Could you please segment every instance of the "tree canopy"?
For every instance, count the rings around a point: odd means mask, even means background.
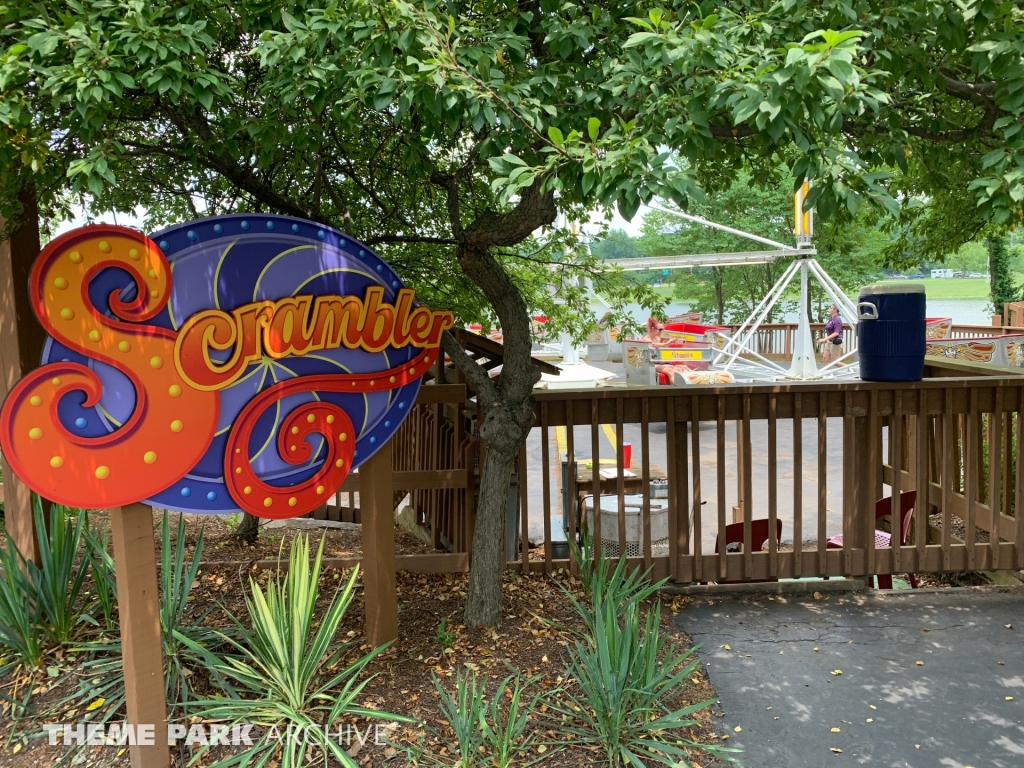
[[[814,184],[808,200],[824,218],[851,219],[867,204],[887,214],[900,252],[948,252],[989,226],[1007,227],[1024,217],[1024,13],[1018,4],[978,0],[773,0],[636,2],[425,0],[69,0],[0,6],[0,164],[0,211],[15,217],[18,194],[31,184],[46,215],[60,214],[79,198],[97,210],[143,208],[154,224],[210,211],[263,210],[309,217],[344,229],[380,250],[430,302],[450,306],[464,319],[491,316],[503,326],[507,363],[495,381],[483,376],[448,343],[446,349],[471,379],[495,428],[481,430],[488,447],[473,564],[491,574],[486,589],[472,576],[466,620],[491,624],[500,619],[500,568],[500,517],[512,461],[533,418],[529,397],[538,373],[529,365],[530,311],[541,306],[568,325],[588,322],[589,312],[575,277],[594,268],[561,221],[582,220],[590,208],[615,206],[629,220],[641,203],[659,197],[685,207],[731,185],[742,168],[759,184],[771,183],[781,165],[794,187],[808,177]],[[650,293],[596,272],[620,299],[654,300]]]

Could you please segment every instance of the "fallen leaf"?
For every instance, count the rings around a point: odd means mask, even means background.
[[[731,737],[727,734],[725,734],[721,736],[722,741],[723,740],[727,740]]]
[[[833,670],[830,674],[833,676],[839,676],[843,675],[842,670],[836,669],[837,670]]]
[[[547,746],[543,744],[537,746],[537,752],[542,754],[547,751]]]
[[[775,719],[773,720],[779,720],[779,717],[777,716],[773,718]]]
[[[1007,624],[1006,623],[1005,628],[1010,629],[1014,628],[1012,624]]]
[[[836,754],[841,754],[842,750],[838,748],[833,747],[829,749],[831,750],[830,751]]]
[[[921,744],[915,744],[915,749],[920,749]]]
[[[736,726],[733,730],[738,733],[742,731],[742,727],[740,726]]]
[[[874,705],[869,705],[870,708],[874,710],[877,710],[877,707]]]
[[[732,650],[730,645],[729,644],[725,644],[721,646],[721,647],[726,650]]]
[[[834,727],[829,730],[833,733],[837,733],[841,732],[841,729],[837,727]]]
[[[923,666],[924,664],[925,663],[921,660],[919,660],[914,663],[918,666]]]
[[[12,754],[17,754],[21,749],[23,745],[23,744],[19,742],[14,747],[12,751]]]
[[[105,702],[105,698],[98,698],[87,706],[87,711],[93,711],[97,709],[102,706]]]
[[[929,630],[931,629],[926,627],[921,629],[923,630],[921,631],[927,632],[931,631]]]
[[[866,721],[868,723],[874,722],[872,718],[867,718]]]
[[[816,647],[812,649],[815,652],[819,652],[819,648],[817,647]]]
[[[819,600],[823,598],[823,594],[817,591],[813,593],[813,597],[815,600]]]
[[[779,654],[779,655],[783,655],[784,653],[784,651],[780,651]]]
[[[1013,701],[1013,698],[1015,697],[1009,696],[1005,697],[1006,702],[1007,701]]]

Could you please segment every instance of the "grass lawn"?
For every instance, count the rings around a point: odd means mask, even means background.
[[[898,284],[907,285],[915,283],[924,285],[927,297],[931,298],[952,299],[985,299],[989,297],[990,287],[988,278],[943,278],[935,279],[927,278],[920,280],[895,280],[881,281],[886,284]]]

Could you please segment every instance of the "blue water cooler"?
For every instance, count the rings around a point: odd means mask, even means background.
[[[918,381],[923,378],[926,341],[926,301],[924,285],[919,284],[884,284],[864,287],[860,289],[858,307],[858,350],[861,379],[873,381]]]

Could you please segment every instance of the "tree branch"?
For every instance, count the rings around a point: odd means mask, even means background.
[[[223,148],[223,143],[214,134],[205,118],[198,114],[186,115],[166,104],[161,103],[164,112],[180,131],[187,136],[190,132],[201,139],[204,147],[202,151],[211,168],[240,189],[248,193],[261,203],[282,213],[303,218],[312,218],[333,226],[333,222],[326,220],[321,211],[312,207],[304,207],[297,201],[279,193],[271,186],[258,178],[252,170],[237,163]]]
[[[430,243],[442,245],[457,245],[458,241],[452,238],[448,238],[425,236],[381,236],[372,238],[362,241],[368,245],[398,243]]]
[[[445,352],[465,376],[469,385],[476,393],[482,407],[487,411],[496,398],[496,393],[494,383],[487,372],[461,347],[453,333],[446,331],[442,337],[442,346]]]

